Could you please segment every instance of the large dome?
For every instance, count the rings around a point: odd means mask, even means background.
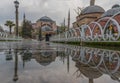
[[[89,6],[82,10],[81,13],[81,14],[85,14],[98,13],[104,13],[105,11],[102,7],[95,5],[93,6]]]
[[[118,4],[114,4],[116,5],[112,6],[112,9],[110,9],[103,14],[102,17],[109,17],[114,15],[119,12],[120,12],[120,6]]]
[[[54,22],[52,19],[46,16],[42,16],[44,17],[41,17],[38,21],[50,22]]]

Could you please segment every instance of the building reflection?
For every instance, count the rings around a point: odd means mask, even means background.
[[[12,49],[10,47],[9,50],[5,51],[6,59],[8,61],[13,60],[13,58]]]
[[[96,69],[89,67],[89,65],[78,62],[77,61],[75,66],[78,68],[79,71],[76,71],[82,73],[83,75],[89,79],[89,83],[94,83],[94,79],[96,79],[102,76],[102,73],[101,73]]]
[[[66,55],[64,51],[59,51],[58,50],[57,55],[60,59],[60,61],[62,61],[64,65],[65,61]]]
[[[10,44],[8,44],[8,50],[5,50],[4,54],[6,55],[6,61],[10,61],[13,60],[13,54],[14,56],[13,51],[13,50]]]
[[[118,51],[106,50],[94,48],[83,47],[67,46],[59,47],[58,45],[58,49],[53,49],[49,47],[49,49],[46,49],[45,45],[44,48],[45,49],[40,49],[36,50],[28,48],[15,48],[14,50],[10,48],[5,52],[12,55],[12,61],[13,59],[14,61],[14,74],[13,81],[17,81],[19,79],[18,72],[18,56],[20,55],[22,57],[20,58],[23,62],[23,68],[25,67],[25,63],[29,61],[31,61],[31,59],[35,59],[37,63],[38,63],[43,66],[47,66],[49,65],[56,60],[56,58],[62,62],[67,64],[66,67],[66,68],[69,74],[70,70],[70,65],[71,57],[74,62],[75,62],[75,67],[77,68],[77,72],[76,70],[75,74],[78,78],[82,76],[88,77],[89,83],[94,83],[94,80],[105,75],[105,74],[110,76],[110,78],[119,82],[120,82],[120,52]],[[9,58],[5,60],[11,60]],[[13,53],[14,51],[14,54]],[[13,56],[14,55],[14,58]]]
[[[17,67],[21,65],[21,62],[23,62],[23,67],[24,69],[27,65],[25,64],[30,61],[31,61],[31,59],[37,60],[35,61],[37,62],[41,65],[43,66],[47,66],[49,65],[56,60],[57,57],[59,61],[60,59],[61,64],[63,61],[63,65],[65,63],[67,63],[66,67],[67,67],[66,69],[69,73],[70,65],[69,67],[70,63],[70,59],[69,52],[70,50],[65,48],[63,49],[61,50],[63,51],[59,51],[59,49],[51,48],[49,44],[44,45],[43,48],[41,45],[40,49],[36,47],[34,49],[30,49],[32,48],[32,46],[28,46],[28,47],[24,45],[20,46],[19,45],[18,43],[15,43],[15,47],[8,47],[9,50],[5,51],[5,55],[6,54],[10,54],[9,55],[10,58],[7,57],[7,55],[6,56],[6,60],[13,62],[14,60],[14,68],[13,72],[14,71],[13,75],[13,79],[11,79],[15,82],[19,82],[17,81],[19,80],[21,76],[19,76],[19,71],[20,69],[21,71],[21,67],[19,70],[19,67]]]
[[[57,52],[52,50],[45,50],[43,51],[34,53],[33,55],[35,55],[33,57],[39,64],[43,66],[47,66],[54,61],[55,61],[55,60],[57,56]]]
[[[25,67],[25,63],[31,60],[32,58],[32,53],[29,48],[25,48],[27,49],[23,49],[21,53],[21,55],[23,63],[23,69]]]
[[[69,74],[70,64],[70,59],[68,54],[67,57],[67,70]]]
[[[120,52],[118,51],[106,50],[94,48],[82,47],[76,47],[78,48],[74,47],[73,48],[69,47],[71,48],[67,47],[72,50],[71,51],[69,54],[70,55],[72,55],[72,60],[75,61],[76,65],[75,66],[79,69],[76,72],[77,74],[76,73],[77,76],[78,78],[80,75],[77,75],[78,74],[79,71],[80,73],[81,74],[82,72],[82,76],[83,75],[89,79],[89,83],[94,83],[94,79],[101,77],[104,74],[106,74],[110,76],[112,78],[110,79],[116,80],[120,82],[119,78],[120,76]]]
[[[69,59],[69,55],[65,54],[65,52],[63,51],[59,51],[52,49],[48,49],[44,50],[46,49],[40,50],[42,49],[38,50],[32,50],[28,48],[14,48],[16,49],[12,50],[11,49],[7,51],[9,53],[13,55],[11,56],[15,55],[14,56],[12,60],[14,61],[14,71],[13,80],[14,82],[18,81],[19,77],[18,72],[19,68],[18,70],[18,66],[19,62],[18,64],[18,58],[22,60],[23,62],[23,68],[26,66],[25,63],[31,61],[31,59],[35,59],[37,63],[38,62],[40,65],[44,66],[47,66],[51,64],[51,63],[55,61],[56,57],[59,57],[60,59],[60,61],[64,62],[66,58],[67,62],[67,70],[69,73],[69,67],[70,63],[69,65],[70,60]],[[14,51],[14,55],[13,53]]]
[[[57,50],[52,48],[48,45],[43,46],[43,49],[33,49],[22,47],[24,48],[15,48],[14,50],[11,48],[8,49],[5,54],[9,54],[10,56],[10,58],[6,56],[6,60],[14,60],[14,74],[13,81],[17,81],[19,79],[18,72],[18,56],[20,55],[22,57],[20,58],[23,62],[23,68],[25,67],[25,63],[29,61],[31,61],[31,59],[35,59],[37,63],[38,63],[43,66],[47,66],[49,65],[56,60],[56,58],[62,62],[64,63],[62,64],[66,63],[66,69],[69,74],[70,70],[70,65],[71,57],[74,62],[75,62],[75,67],[77,68],[77,72],[76,70],[75,74],[77,77],[78,78],[82,76],[84,76],[89,79],[89,83],[94,83],[94,80],[105,75],[105,74],[110,76],[110,78],[119,82],[120,82],[120,52],[118,51],[106,50],[94,48],[71,46],[65,46],[57,47]],[[14,54],[14,58],[13,56]]]

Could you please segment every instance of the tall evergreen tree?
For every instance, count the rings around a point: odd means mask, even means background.
[[[22,37],[25,38],[32,38],[32,25],[31,21],[26,20],[25,15],[24,13],[24,18],[22,28]]]

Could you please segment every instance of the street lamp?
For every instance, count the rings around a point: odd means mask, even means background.
[[[16,16],[16,37],[18,37],[18,14],[19,2],[17,0],[15,1],[14,2],[16,10],[15,12]]]

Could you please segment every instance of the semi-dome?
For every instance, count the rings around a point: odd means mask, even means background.
[[[119,12],[120,12],[120,5],[116,4],[112,6],[112,8],[105,12],[102,16],[103,17],[109,17],[114,15]]]
[[[42,29],[41,27],[42,31],[52,31],[52,28],[51,27],[46,25],[47,26],[43,26]]]
[[[102,7],[95,5],[91,6],[89,6],[82,10],[81,13],[81,14],[85,14],[98,13],[104,13],[105,11]]]
[[[41,17],[38,21],[50,22],[54,22],[52,19],[46,16],[42,16],[44,17]]]

